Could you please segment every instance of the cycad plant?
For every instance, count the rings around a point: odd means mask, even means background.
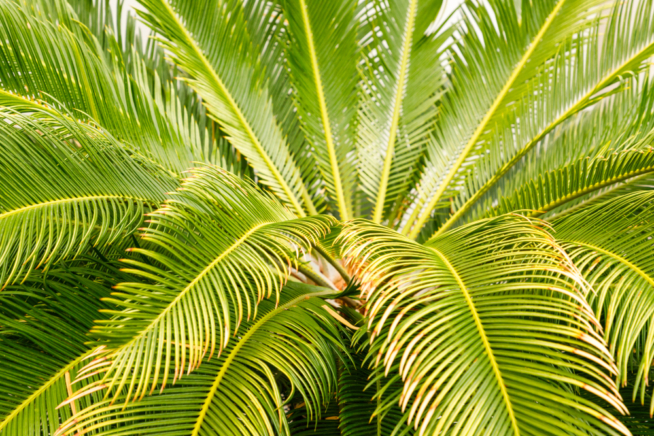
[[[654,353],[654,83],[650,73],[654,46],[654,4],[649,0],[466,0],[452,10],[437,0],[139,0],[136,17],[121,4],[102,0],[0,0],[0,435],[195,435],[654,435],[651,376]]]

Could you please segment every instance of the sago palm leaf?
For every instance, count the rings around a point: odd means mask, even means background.
[[[617,371],[602,338],[596,331],[597,321],[584,299],[585,283],[565,254],[538,222],[515,216],[504,216],[488,221],[481,221],[442,235],[427,246],[420,245],[389,229],[356,220],[344,229],[345,252],[364,284],[364,296],[369,297],[366,314],[371,335],[370,353],[378,371],[387,374],[389,384],[397,373],[403,381],[399,406],[408,414],[408,422],[423,434],[549,434],[583,434],[587,431],[629,434],[628,430],[606,411],[574,393],[573,387],[583,388],[606,400],[622,413],[626,413],[613,382],[606,374]]]
[[[84,365],[84,359],[89,357],[91,350],[86,333],[98,316],[98,310],[111,307],[100,299],[109,295],[120,274],[115,268],[99,267],[91,261],[77,261],[69,264],[65,263],[45,274],[34,272],[24,284],[6,287],[0,294],[0,433],[5,436],[44,435],[53,435],[62,421],[70,417],[86,403],[87,399],[83,399],[65,408],[56,409],[72,392],[71,376]]]
[[[244,13],[235,1],[226,2],[212,1],[198,3],[186,0],[142,0],[141,4],[147,11],[139,13],[152,29],[162,36],[162,44],[171,54],[175,62],[190,76],[187,81],[203,99],[211,115],[219,122],[226,133],[230,142],[247,158],[261,182],[270,187],[281,200],[292,208],[298,216],[304,216],[306,212],[315,213],[315,207],[302,181],[298,167],[289,153],[281,129],[274,116],[262,69],[244,21]]]
[[[0,194],[0,282],[2,286],[23,279],[33,268],[51,265],[61,259],[85,252],[90,243],[96,246],[108,244],[134,232],[142,222],[144,213],[154,209],[164,200],[164,193],[177,185],[168,173],[130,156],[112,137],[104,135],[91,127],[71,121],[67,118],[35,113],[29,117],[5,112],[0,113],[0,125],[0,183],[3,188]]]
[[[305,405],[301,405],[295,408],[288,413],[289,427],[290,435],[295,436],[337,436],[341,435],[339,428],[340,423],[339,416],[339,407],[336,399],[332,399],[327,407],[323,411],[319,419],[310,419],[309,414]]]
[[[432,38],[425,35],[429,25],[435,20],[440,8],[441,0],[396,0],[388,2],[374,1],[365,5],[363,18],[365,35],[362,42],[365,48],[364,91],[362,98],[358,131],[358,154],[360,162],[361,186],[373,208],[373,220],[379,223],[384,219],[386,207],[409,189],[410,178],[406,176],[408,172],[415,171],[418,158],[428,137],[426,133],[432,128],[431,124],[435,122],[436,106],[445,78],[439,57],[448,33]]]
[[[241,325],[235,338],[222,350],[222,354],[205,362],[196,371],[159,395],[150,396],[139,402],[129,403],[123,411],[123,405],[113,405],[109,400],[99,401],[70,418],[56,434],[74,435],[79,431],[95,431],[101,435],[129,434],[204,435],[250,435],[254,436],[288,434],[288,423],[282,405],[296,395],[301,398],[309,409],[309,416],[313,418],[329,400],[336,385],[335,363],[343,347],[335,321],[322,307],[325,303],[323,299],[335,295],[332,291],[289,282],[279,298],[265,300],[259,305],[256,316]],[[282,393],[291,397],[282,397],[277,378],[288,379],[293,391]]]
[[[402,383],[401,379],[397,374],[392,382],[388,383],[381,372],[376,373],[368,367],[372,362],[366,362],[366,357],[370,358],[367,346],[362,346],[356,353],[352,353],[352,361],[347,361],[339,376],[338,402],[340,409],[340,430],[342,436],[389,436],[414,435],[414,428],[405,424],[408,418],[398,405]],[[357,335],[364,341],[368,339],[367,330],[364,325]]]
[[[534,209],[542,213],[556,210],[560,212],[588,198],[593,193],[606,187],[620,190],[619,185],[626,181],[635,182],[634,177],[644,178],[652,170],[649,166],[648,150],[653,142],[654,126],[651,114],[654,103],[654,89],[647,75],[642,79],[630,81],[631,89],[604,100],[594,111],[582,113],[571,119],[526,155],[522,161],[511,169],[507,175],[482,197],[474,207],[461,217],[462,223],[493,214],[509,212],[522,209]]]
[[[532,181],[509,197],[500,199],[500,204],[489,211],[487,215],[497,215],[523,209],[528,216],[539,216],[558,207],[567,202],[601,188],[636,176],[654,171],[654,152],[651,147],[643,151],[629,150],[618,153],[612,153],[608,156],[599,156],[592,160],[586,158],[557,170],[541,174],[538,180]]]
[[[551,4],[551,13],[544,2],[530,10],[537,19],[523,15],[522,19],[544,24],[531,29],[538,30],[537,37],[529,38],[523,54],[512,62],[507,55],[515,50],[500,48],[499,54],[485,46],[478,55],[485,61],[497,62],[496,57],[505,57],[507,79],[497,81],[502,75],[489,77],[480,70],[484,63],[461,67],[461,76],[475,80],[460,83],[458,91],[469,89],[474,95],[457,99],[453,96],[447,104],[453,120],[442,119],[438,129],[445,129],[440,144],[465,144],[462,149],[438,150],[437,154],[445,159],[429,161],[414,210],[405,220],[404,232],[416,237],[434,209],[445,199],[456,194],[464,196],[461,206],[439,231],[445,231],[533,147],[558,125],[576,113],[601,99],[624,76],[644,69],[654,49],[654,9],[649,1],[621,2],[614,5],[607,19],[592,24],[606,3],[601,1],[596,8],[588,1],[569,2],[564,0]],[[488,153],[487,159],[493,159],[487,171],[478,173],[474,191],[461,190],[458,185],[481,152]],[[499,38],[491,21],[481,33],[491,42]],[[504,16],[512,5],[504,5],[502,11],[496,11],[502,18],[498,21],[507,26],[516,21]],[[459,126],[461,116],[475,131],[469,138]],[[489,93],[480,105],[479,89],[489,90],[497,86],[497,94]],[[479,44],[466,39],[467,50],[479,50]],[[492,135],[503,135],[504,141],[497,141],[499,148],[493,148]],[[496,84],[492,88],[483,82],[490,80]],[[528,30],[531,26],[520,26],[520,32]],[[515,135],[505,134],[513,128]],[[482,122],[477,121],[483,113]]]
[[[289,23],[288,28],[290,38],[287,53],[297,109],[307,139],[311,144],[327,190],[334,201],[341,219],[347,220],[353,217],[353,192],[355,187],[354,124],[357,105],[357,72],[358,50],[356,38],[357,24],[355,17],[356,3],[346,0],[338,0],[326,2],[319,0],[283,0],[283,15]]]
[[[193,160],[212,162],[213,145],[208,136],[201,133],[194,121],[179,105],[173,87],[162,83],[156,76],[149,85],[144,63],[140,60],[136,50],[132,50],[132,76],[128,75],[119,49],[113,46],[114,57],[105,57],[87,29],[74,20],[74,16],[67,18],[73,28],[57,26],[32,15],[28,4],[21,10],[12,0],[3,0],[0,4],[0,28],[3,40],[9,41],[0,48],[0,105],[24,112],[47,110],[53,107],[70,114],[73,119],[93,120],[120,140],[127,142],[134,150],[178,174],[187,168]],[[60,8],[65,22],[66,10],[62,4]]]
[[[91,332],[107,347],[102,356],[110,361],[102,383],[107,387],[108,395],[118,396],[127,387],[124,400],[139,399],[159,386],[162,390],[172,377],[173,383],[199,366],[205,356],[220,354],[238,328],[243,318],[250,319],[256,316],[258,302],[273,295],[278,299],[282,287],[301,252],[308,251],[329,229],[334,219],[321,216],[295,219],[292,213],[253,186],[217,167],[195,168],[190,176],[160,210],[148,214],[150,225],[140,237],[159,249],[153,250],[138,248],[129,249],[134,253],[146,256],[151,262],[125,259],[132,267],[127,271],[152,283],[121,283],[111,300],[119,307],[112,319],[98,324]]]
[[[605,328],[605,334],[620,371],[618,380],[623,384],[627,383],[628,375],[632,368],[636,369],[633,398],[639,397],[643,401],[648,382],[651,363],[654,358],[654,330],[651,325],[654,314],[654,263],[651,254],[652,243],[651,239],[654,234],[654,197],[651,191],[637,192],[613,199],[565,216],[553,222],[557,238],[578,266],[594,290],[588,297],[589,301]]]

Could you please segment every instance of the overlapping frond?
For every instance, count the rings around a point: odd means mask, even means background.
[[[177,100],[174,88],[169,84],[163,84],[157,76],[147,79],[146,67],[135,48],[131,50],[131,71],[126,70],[121,50],[115,45],[112,49],[114,56],[106,56],[88,30],[71,17],[68,21],[73,28],[52,24],[33,12],[28,4],[21,9],[12,0],[3,0],[0,4],[0,33],[4,42],[0,49],[0,106],[23,112],[46,110],[53,107],[65,113],[70,113],[72,118],[87,121],[92,120],[120,140],[126,142],[132,149],[177,174],[185,170],[193,161],[218,162],[211,138],[201,132],[195,122]],[[62,17],[66,11],[62,5]]]
[[[499,212],[503,213],[527,208],[548,211],[562,205],[570,207],[587,198],[589,194],[607,187],[616,188],[618,183],[648,172],[647,155],[638,155],[637,151],[646,152],[651,145],[654,126],[652,111],[654,96],[649,78],[645,78],[630,81],[630,89],[603,100],[594,110],[582,113],[571,119],[534,148],[478,201],[475,206],[462,215],[460,222],[466,222]],[[481,167],[489,161],[484,159],[477,167]],[[454,205],[460,205],[456,199]]]
[[[361,187],[373,208],[373,220],[380,223],[387,215],[387,207],[410,189],[411,178],[406,175],[415,170],[436,115],[436,103],[440,96],[445,79],[440,60],[443,45],[449,34],[444,33],[434,37],[426,37],[425,32],[440,10],[441,0],[399,0],[387,2],[375,1],[365,4],[363,18],[365,35],[361,43],[364,47],[365,61],[362,71],[363,81],[363,90],[359,113],[357,146],[360,163]]]
[[[322,307],[333,292],[326,289],[290,282],[285,287],[278,301],[271,299],[264,300],[259,306],[256,316],[241,325],[238,334],[223,350],[222,354],[203,363],[197,371],[166,390],[163,394],[150,396],[138,402],[128,404],[123,411],[123,404],[113,405],[109,400],[99,401],[70,418],[56,434],[74,435],[79,431],[95,430],[100,435],[118,434],[125,431],[130,434],[203,435],[250,435],[255,436],[288,434],[289,428],[283,405],[295,395],[302,398],[312,419],[329,400],[336,385],[336,362],[344,347],[338,338],[340,334],[332,317]],[[290,381],[291,390],[282,392],[279,385],[282,380]]]
[[[305,138],[292,95],[291,79],[287,62],[288,38],[288,22],[285,17],[281,1],[255,0],[241,3],[232,3],[230,7],[237,9],[242,8],[248,32],[260,60],[267,85],[274,114],[285,137],[286,144],[300,172],[302,180],[317,211],[322,212],[325,207],[326,198],[323,193],[324,186],[320,179],[320,170],[316,165],[312,146]]]
[[[358,58],[356,3],[348,0],[336,0],[327,2],[319,0],[283,0],[283,14],[288,23],[289,42],[286,49],[296,105],[306,138],[313,147],[315,159],[321,171],[323,181],[341,219],[347,220],[353,217],[353,195],[356,184],[356,158],[354,150],[355,118],[358,100],[357,85],[358,78],[357,65]]]
[[[611,8],[607,18],[601,19],[608,5],[601,1],[595,8],[592,1],[563,1],[551,3],[551,12],[543,13],[548,10],[544,2],[538,2],[533,11],[541,8],[542,30],[549,24],[538,45],[527,43],[523,57],[507,63],[506,76],[510,79],[497,81],[481,70],[485,62],[471,62],[461,69],[461,73],[473,78],[478,82],[461,82],[457,88],[465,96],[448,100],[446,112],[453,118],[443,116],[439,136],[453,138],[436,142],[447,151],[439,150],[438,155],[445,155],[446,161],[428,159],[428,164],[414,211],[406,220],[404,231],[416,237],[438,203],[453,196],[461,195],[460,206],[440,231],[447,229],[533,147],[558,125],[581,110],[611,94],[622,78],[647,68],[647,60],[654,51],[654,9],[649,1],[618,2]],[[486,162],[470,181],[463,185],[464,178],[469,175],[470,168],[482,155]],[[498,55],[485,44],[481,50],[477,48],[481,60],[494,60]],[[502,26],[513,21],[503,13],[495,11]],[[482,34],[498,38],[492,22],[487,30],[482,30]],[[477,130],[470,136],[459,125],[472,125]],[[510,44],[502,56],[507,58],[518,44]],[[479,99],[487,94],[487,104],[480,104]],[[488,69],[495,74],[498,67]],[[527,20],[524,8],[522,20]],[[451,152],[449,144],[456,144]],[[486,82],[497,84],[490,87]]]
[[[60,260],[86,251],[89,245],[100,246],[112,243],[134,232],[143,221],[143,214],[156,208],[164,199],[164,193],[178,185],[168,173],[135,158],[121,148],[113,138],[103,135],[94,128],[71,121],[66,117],[46,117],[42,114],[27,116],[3,111],[0,115],[0,186],[0,286],[21,280],[35,267],[46,267]]]
[[[363,296],[368,299],[366,314],[371,335],[371,356],[378,372],[387,375],[386,383],[390,383],[396,373],[403,379],[400,406],[408,415],[408,422],[423,434],[476,434],[483,429],[485,434],[582,434],[586,431],[629,435],[628,430],[605,410],[578,396],[572,388],[585,389],[606,400],[621,413],[627,412],[609,375],[616,369],[605,343],[596,330],[598,322],[584,299],[586,287],[578,271],[538,221],[508,215],[475,223],[444,234],[427,246],[420,245],[389,229],[362,221],[354,221],[344,228],[345,253],[364,286]]]
[[[70,418],[79,407],[90,404],[84,399],[68,407],[57,409],[58,405],[72,393],[71,374],[83,366],[83,360],[91,353],[86,334],[97,318],[99,309],[111,307],[100,299],[108,296],[118,277],[114,268],[103,272],[82,262],[63,264],[45,274],[34,272],[24,284],[8,286],[0,294],[0,434],[7,436],[41,435],[45,436],[54,434],[62,421]]]
[[[126,387],[125,400],[141,398],[159,386],[162,390],[170,380],[174,382],[198,367],[204,358],[222,352],[244,318],[251,319],[256,316],[258,303],[274,294],[277,299],[294,263],[327,232],[334,220],[323,216],[297,218],[274,199],[260,192],[256,187],[217,167],[201,167],[193,170],[191,175],[161,209],[149,214],[150,227],[144,229],[141,238],[159,249],[131,248],[132,252],[151,260],[124,259],[133,267],[127,271],[152,283],[121,283],[111,300],[118,306],[113,318],[97,325],[92,332],[107,348],[102,357],[110,361],[103,382],[111,396],[119,396]]]
[[[651,254],[654,231],[654,195],[650,190],[621,196],[565,216],[553,222],[557,238],[584,275],[594,290],[587,298],[604,327],[606,337],[619,369],[618,380],[626,386],[630,370],[636,371],[633,398],[639,397],[643,401],[648,382],[651,363],[654,358],[654,329],[652,324],[654,315],[654,260]]]
[[[235,0],[224,2],[217,1],[197,2],[186,0],[140,0],[146,11],[139,12],[143,18],[161,38],[161,43],[170,53],[172,58],[190,77],[185,80],[198,92],[212,117],[221,125],[229,140],[247,159],[256,172],[257,178],[268,187],[299,216],[315,212],[315,207],[302,180],[297,166],[290,154],[280,128],[274,116],[269,94],[255,47],[248,35],[242,8],[236,6]]]
[[[295,408],[288,413],[290,435],[295,436],[340,436],[339,425],[340,425],[338,404],[336,400],[332,399],[325,410],[321,414],[320,419],[310,419],[305,405],[301,405]]]
[[[501,198],[497,207],[491,209],[485,214],[492,216],[523,209],[528,216],[539,216],[560,206],[571,200],[587,194],[593,191],[633,177],[654,171],[654,152],[651,147],[642,151],[630,150],[619,153],[612,153],[608,156],[599,156],[592,160],[586,158],[559,169],[541,174],[539,178],[523,186],[509,197]]]

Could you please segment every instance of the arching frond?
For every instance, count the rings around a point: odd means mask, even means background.
[[[96,326],[92,332],[108,348],[102,355],[110,360],[103,382],[111,395],[117,396],[126,388],[125,400],[141,398],[159,386],[162,390],[172,377],[173,383],[199,366],[204,358],[222,352],[244,318],[251,319],[256,316],[258,302],[273,295],[277,298],[289,274],[292,264],[330,229],[333,219],[321,216],[296,219],[292,213],[252,185],[217,167],[203,167],[192,170],[192,175],[162,208],[150,214],[150,227],[143,229],[142,239],[158,247],[158,251],[135,248],[131,252],[150,258],[151,262],[125,259],[132,267],[127,271],[153,283],[121,283],[112,300],[120,308],[112,312],[113,318]]]
[[[462,80],[456,88],[463,96],[452,95],[443,106],[444,115],[439,124],[437,145],[445,149],[435,150],[436,158],[429,157],[413,212],[405,218],[404,232],[416,237],[438,204],[456,195],[462,195],[461,206],[439,231],[446,230],[532,148],[557,126],[570,117],[614,92],[622,77],[636,73],[648,67],[647,60],[654,52],[654,9],[649,1],[616,2],[607,18],[601,19],[606,2],[564,1],[539,3],[529,10],[535,20],[522,9],[522,20],[541,24],[535,27],[521,25],[519,31],[504,29],[515,24],[516,20],[509,17],[512,7],[508,3],[494,11],[504,32],[526,42],[521,52],[516,53],[517,44],[510,43],[506,49],[494,50],[496,38],[504,45],[511,40],[496,33],[494,20],[475,21],[476,25],[483,26],[484,46],[475,41],[478,33],[470,31],[465,41],[463,59],[476,60],[465,64],[454,75]],[[470,168],[484,153],[489,162],[476,176],[475,189],[469,192],[461,185]],[[497,57],[503,58],[504,74],[497,74]],[[486,62],[495,62],[487,71],[494,72],[492,77],[484,71]],[[537,36],[529,37],[528,28]],[[484,14],[482,6],[477,13]],[[492,140],[496,136],[503,140]]]
[[[653,141],[654,129],[654,119],[652,115],[654,104],[654,88],[646,75],[642,79],[630,81],[630,89],[603,100],[594,110],[582,113],[569,120],[528,153],[522,161],[511,169],[507,175],[482,197],[473,208],[461,217],[461,222],[467,222],[492,214],[503,213],[529,208],[546,212],[559,208],[564,205],[568,207],[577,203],[576,199],[584,199],[593,193],[606,187],[617,188],[616,184],[648,172],[648,157],[637,152],[647,152]],[[477,167],[483,167],[487,160],[482,158]],[[455,200],[455,207],[459,205]]]
[[[320,169],[324,183],[342,220],[347,220],[353,217],[353,195],[355,187],[356,166],[354,148],[354,118],[357,106],[357,72],[358,48],[356,39],[357,23],[355,16],[356,3],[348,0],[323,1],[319,0],[283,0],[284,17],[288,22],[289,41],[287,53],[297,110],[307,139],[313,147],[315,159]]]
[[[282,395],[298,395],[303,399],[313,419],[330,398],[336,383],[335,363],[343,347],[339,339],[339,333],[332,316],[321,307],[325,304],[324,299],[333,295],[332,291],[289,282],[278,300],[272,299],[264,300],[259,306],[256,316],[240,325],[238,336],[232,339],[220,355],[203,363],[197,371],[166,390],[163,394],[150,396],[138,402],[128,404],[123,412],[123,404],[113,405],[108,400],[100,401],[79,412],[60,428],[56,435],[75,435],[78,431],[95,430],[100,435],[118,434],[122,431],[134,434],[165,434],[171,436],[224,435],[253,436],[289,434],[283,404],[291,398]],[[280,391],[279,381],[288,380],[292,387],[291,391]]]
[[[116,283],[116,270],[101,271],[82,262],[63,264],[45,274],[34,272],[24,284],[8,286],[0,294],[0,433],[4,436],[22,436],[26,435],[45,436],[54,434],[62,421],[72,416],[76,410],[88,403],[83,399],[66,408],[57,409],[58,405],[72,393],[71,374],[83,366],[83,361],[91,352],[86,333],[98,316],[98,309],[111,307],[100,299],[110,294],[112,285]]]
[[[533,181],[516,192],[510,197],[500,199],[500,204],[491,210],[487,215],[497,215],[517,210],[529,210],[528,216],[539,216],[575,198],[601,188],[629,178],[654,171],[654,151],[649,148],[643,151],[632,150],[619,153],[613,153],[606,157],[600,156],[593,160],[583,159],[561,169],[543,174],[538,180]]]
[[[284,135],[290,153],[293,157],[309,195],[317,211],[322,212],[325,207],[324,185],[321,180],[320,171],[316,164],[312,146],[306,139],[300,122],[292,95],[292,87],[287,58],[288,42],[288,22],[285,17],[281,1],[255,0],[231,5],[236,8],[242,8],[248,33],[258,54],[267,83],[274,114]]]
[[[344,228],[345,252],[364,285],[364,296],[368,298],[366,314],[371,335],[371,356],[378,372],[386,375],[389,384],[397,373],[403,381],[399,406],[408,414],[408,422],[423,434],[476,434],[483,429],[486,434],[583,434],[587,431],[628,434],[628,430],[605,410],[574,393],[573,386],[585,389],[606,400],[622,413],[627,412],[608,374],[616,370],[601,336],[596,332],[597,320],[584,300],[585,284],[575,267],[539,222],[508,215],[466,226],[444,234],[424,247],[389,229],[356,220]]]
[[[449,33],[444,33],[434,37],[425,36],[427,29],[439,12],[442,0],[396,0],[388,2],[375,1],[365,4],[363,15],[366,35],[362,42],[366,54],[363,72],[364,82],[358,130],[358,148],[362,189],[373,206],[373,220],[379,223],[385,218],[387,206],[409,190],[411,179],[406,173],[415,171],[418,159],[424,148],[427,134],[435,121],[436,103],[440,96],[445,79],[440,60],[443,45]]]
[[[21,280],[35,267],[46,267],[64,258],[82,253],[91,244],[98,246],[106,245],[134,232],[142,222],[144,213],[154,209],[164,200],[164,192],[176,187],[176,181],[166,173],[129,155],[113,138],[103,135],[94,128],[60,117],[47,118],[43,115],[24,116],[1,111],[0,134],[0,251],[0,280],[1,286]]]
[[[565,216],[553,222],[557,238],[577,265],[595,291],[588,296],[588,300],[605,328],[605,335],[616,360],[619,371],[619,382],[627,384],[629,371],[633,366],[632,357],[636,360],[637,375],[635,380],[633,398],[639,396],[642,402],[647,387],[651,363],[654,358],[654,299],[654,260],[651,253],[654,230],[654,193],[646,191],[621,196]]]
[[[6,42],[0,48],[0,106],[10,107],[14,110],[30,113],[54,108],[71,114],[71,118],[94,121],[121,141],[125,141],[135,151],[178,174],[185,170],[193,160],[215,163],[220,160],[212,160],[213,145],[209,136],[201,134],[195,122],[178,102],[173,88],[162,83],[157,76],[153,78],[153,86],[148,83],[145,64],[140,60],[136,50],[132,50],[132,70],[127,72],[119,49],[113,57],[107,57],[93,41],[87,42],[89,31],[72,18],[69,20],[73,29],[45,21],[20,8],[12,0],[3,0],[0,4],[0,37]]]
[[[222,126],[230,141],[248,160],[257,173],[257,177],[299,216],[305,215],[305,210],[315,214],[315,208],[302,181],[298,167],[289,153],[280,128],[274,116],[268,91],[264,87],[262,68],[248,34],[242,9],[232,0],[224,3],[216,0],[201,2],[185,0],[140,0],[146,11],[140,13],[144,20],[162,37],[161,42],[170,53],[173,59],[191,78],[185,79],[201,96],[211,115]]]

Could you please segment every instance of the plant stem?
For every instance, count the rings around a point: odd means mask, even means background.
[[[314,248],[324,259],[334,267],[346,283],[348,284],[352,281],[350,277],[340,263],[333,258],[327,253],[325,249],[318,244],[316,244]]]
[[[298,263],[297,269],[308,278],[315,282],[318,285],[334,290],[338,290],[333,283],[321,274],[306,266],[302,264]]]

